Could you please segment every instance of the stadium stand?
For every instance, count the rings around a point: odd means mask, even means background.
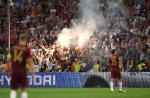
[[[114,48],[116,49],[123,63],[123,71],[137,72],[137,71],[141,72],[150,71],[150,14],[150,10],[147,8],[150,8],[150,0],[120,0],[120,3],[125,6],[128,13],[124,18],[124,16],[118,17],[109,23],[109,28],[114,31],[107,31],[108,36],[102,34],[98,36],[96,35],[91,37],[92,42],[91,43],[91,47],[86,48],[82,49],[70,48],[63,48],[58,44],[56,43],[57,37],[60,32],[63,28],[71,27],[73,20],[80,18],[78,14],[78,0],[24,0],[26,1],[20,0],[13,0],[10,13],[11,17],[11,46],[13,46],[16,42],[19,32],[24,31],[29,34],[28,48],[31,48],[34,56],[34,66],[36,72],[69,72],[74,71],[72,65],[77,59],[80,67],[79,72],[91,71],[92,67],[98,59],[100,61],[101,71],[110,71],[109,60],[109,54],[111,49]],[[0,0],[0,60],[0,65],[5,64],[6,52],[8,49],[8,41],[7,18],[7,4],[6,0]],[[104,7],[104,12],[103,14],[107,16],[106,10],[108,10],[107,6]],[[92,49],[92,43],[96,43],[96,48]],[[107,1],[106,3],[105,0],[100,1],[105,5],[107,5]],[[108,32],[115,32],[113,34]],[[122,28],[127,27],[129,28]]]

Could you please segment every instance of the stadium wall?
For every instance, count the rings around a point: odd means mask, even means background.
[[[110,76],[110,72],[90,73],[77,73],[67,72],[57,73],[53,72],[49,72],[47,73],[36,73],[34,80],[33,81],[31,73],[28,73],[28,87],[35,88],[74,88],[91,87],[109,87]],[[122,72],[123,82],[123,86],[126,87],[150,87],[150,73],[148,72],[135,73],[131,72],[124,72],[123,74]],[[10,80],[9,76],[5,73],[1,72],[0,75],[0,88],[6,88],[10,87]],[[116,87],[117,85],[117,80],[115,83]]]

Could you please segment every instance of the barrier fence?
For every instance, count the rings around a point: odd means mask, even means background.
[[[109,87],[110,77],[110,72],[91,73],[82,73],[64,72],[58,73],[52,72],[49,72],[45,73],[36,73],[35,77],[33,80],[31,73],[28,73],[28,87],[39,88],[74,88],[91,87]],[[123,86],[126,87],[150,87],[150,74],[149,72],[133,73],[127,72],[123,72],[125,73],[122,73],[123,82]],[[9,76],[5,73],[1,72],[0,75],[0,88],[6,88],[10,87],[10,80]],[[117,85],[117,80],[115,83],[116,87]]]

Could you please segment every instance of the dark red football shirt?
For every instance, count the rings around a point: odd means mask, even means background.
[[[24,46],[14,46],[10,51],[12,57],[11,60],[12,71],[12,75],[15,74],[17,74],[22,73],[23,75],[23,73],[26,74],[26,70],[27,60],[30,56],[31,57],[30,49]]]
[[[119,70],[119,56],[117,55],[111,55],[110,59],[111,69],[112,70]]]

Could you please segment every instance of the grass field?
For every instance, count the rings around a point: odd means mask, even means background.
[[[29,98],[150,98],[150,88],[126,88],[126,93],[119,93],[117,88],[116,90],[115,88],[115,92],[113,93],[110,92],[108,88],[29,88],[28,90],[28,94]],[[0,88],[0,98],[9,98],[9,92],[10,90],[6,88]],[[19,92],[18,90],[19,94],[17,98],[20,98],[21,94],[20,96],[20,90]]]

